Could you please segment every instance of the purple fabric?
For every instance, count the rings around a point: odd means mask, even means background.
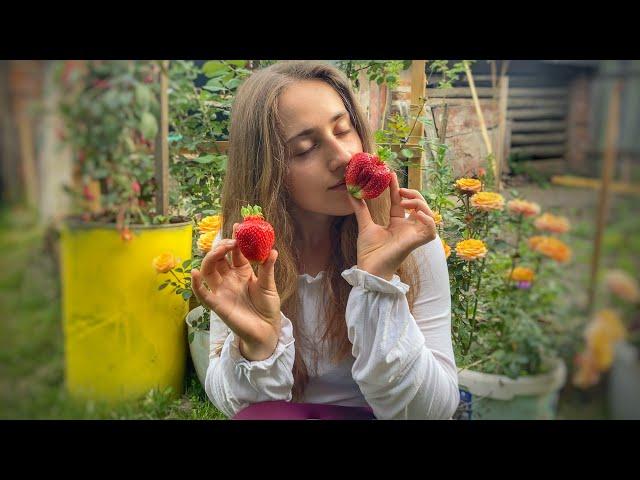
[[[281,401],[271,401],[269,402],[262,402],[250,405],[236,414],[231,420],[307,420],[311,419],[328,420],[376,420],[371,407],[351,407],[335,405],[306,403],[300,403]]]

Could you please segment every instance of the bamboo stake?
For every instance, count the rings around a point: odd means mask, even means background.
[[[492,159],[493,151],[491,143],[488,134],[485,121],[479,101],[472,74],[468,64],[465,60],[464,65],[468,81],[471,91],[476,112],[479,118],[483,138],[489,156],[491,160],[491,166],[497,186],[500,184],[496,168],[496,162]]]
[[[426,60],[413,60],[411,67],[411,83],[410,116],[419,116],[421,104],[426,95],[426,74],[425,72]],[[422,172],[425,161],[425,153],[421,152],[418,161],[413,161],[411,166],[408,167],[408,189],[422,190],[423,184]],[[409,137],[415,136],[419,138],[423,136],[424,126],[421,121],[416,121],[412,130],[409,134]],[[413,143],[408,147],[417,145],[417,143]]]
[[[607,140],[602,171],[602,188],[600,189],[598,207],[596,229],[596,234],[594,244],[594,251],[591,264],[591,274],[588,295],[588,302],[587,311],[590,316],[594,305],[595,290],[600,261],[602,242],[602,238],[605,226],[610,193],[610,185],[612,180],[617,152],[617,142],[619,134],[620,108],[620,99],[622,87],[622,81],[618,79],[615,82],[612,89],[608,112],[608,121]]]
[[[168,79],[169,61],[163,60],[160,75],[160,127],[156,138],[155,161],[157,190],[156,195],[156,214],[166,216],[169,209],[169,170],[168,131]]]

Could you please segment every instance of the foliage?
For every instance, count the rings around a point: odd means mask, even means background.
[[[221,190],[227,163],[227,156],[219,147],[218,141],[228,140],[228,131],[232,101],[238,86],[251,72],[246,66],[248,62],[244,60],[220,61],[209,61],[199,67],[192,61],[180,61],[171,62],[169,99],[170,107],[170,152],[172,160],[170,170],[177,186],[170,194],[174,202],[179,205],[185,215],[192,216],[196,214],[210,215],[219,214]],[[198,87],[196,80],[204,75],[206,82]]]
[[[360,86],[359,79],[359,74],[362,70],[370,81],[374,81],[379,85],[385,84],[391,89],[396,87],[399,82],[399,75],[402,70],[406,70],[411,64],[411,60],[341,60],[336,63],[337,67],[341,69],[347,76],[351,82],[354,90],[358,91]]]
[[[427,168],[429,190],[422,192],[434,211],[442,215],[443,221],[439,227],[439,235],[449,246],[459,245],[463,240],[477,239],[483,242],[488,252],[470,259],[461,257],[454,247],[448,260],[452,297],[452,334],[456,359],[459,366],[512,377],[543,373],[549,368],[551,360],[559,354],[574,333],[563,326],[559,302],[566,291],[560,266],[527,246],[523,239],[534,235],[533,216],[512,211],[506,212],[498,201],[489,211],[474,207],[474,194],[457,188],[446,156],[447,146],[435,143],[437,155]],[[513,279],[515,267],[529,267],[533,280],[529,282],[518,282]],[[484,171],[480,170],[473,177],[486,187]],[[510,191],[511,197],[518,197],[517,191]]]
[[[75,62],[68,61],[59,64],[56,78],[62,92],[56,109],[63,120],[64,130],[57,133],[63,145],[70,147],[74,159],[76,171],[81,181],[78,187],[67,186],[66,191],[72,195],[74,212],[82,215],[84,220],[117,221],[121,229],[131,222],[148,224],[151,216],[155,215],[154,198],[156,192],[153,146],[158,129],[159,104],[157,79],[159,68],[157,62],[137,61],[97,61]]]

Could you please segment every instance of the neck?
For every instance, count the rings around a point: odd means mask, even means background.
[[[309,212],[296,208],[291,212],[297,227],[296,246],[303,251],[313,251],[330,245],[330,229],[332,221],[334,217],[328,215]]]
[[[299,252],[301,265],[299,265],[299,269],[300,273],[316,274],[323,269],[330,256],[331,243],[330,234],[330,229],[333,216],[305,211],[297,208],[291,213],[296,224],[297,230],[295,241],[295,246]]]

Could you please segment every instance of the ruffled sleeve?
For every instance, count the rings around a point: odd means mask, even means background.
[[[409,309],[406,294],[410,287],[396,275],[389,281],[368,273],[355,266],[343,272],[342,276],[352,287],[346,309],[346,320],[354,361],[352,375],[378,419],[450,419],[459,402],[456,368],[451,339],[451,304],[448,272],[444,250],[438,237],[436,239],[412,252],[418,262],[420,274],[420,294],[415,300],[413,314]]]
[[[214,322],[222,322],[212,311],[210,335],[212,347],[205,382],[205,390],[212,403],[228,417],[232,417],[239,411],[253,403],[280,400],[290,401],[292,397],[293,376],[292,372],[295,352],[292,322],[281,312],[281,333],[275,350],[269,358],[258,361],[250,361],[243,357],[239,349],[239,338],[232,332],[214,328]],[[220,354],[216,354],[215,345],[223,342]]]

